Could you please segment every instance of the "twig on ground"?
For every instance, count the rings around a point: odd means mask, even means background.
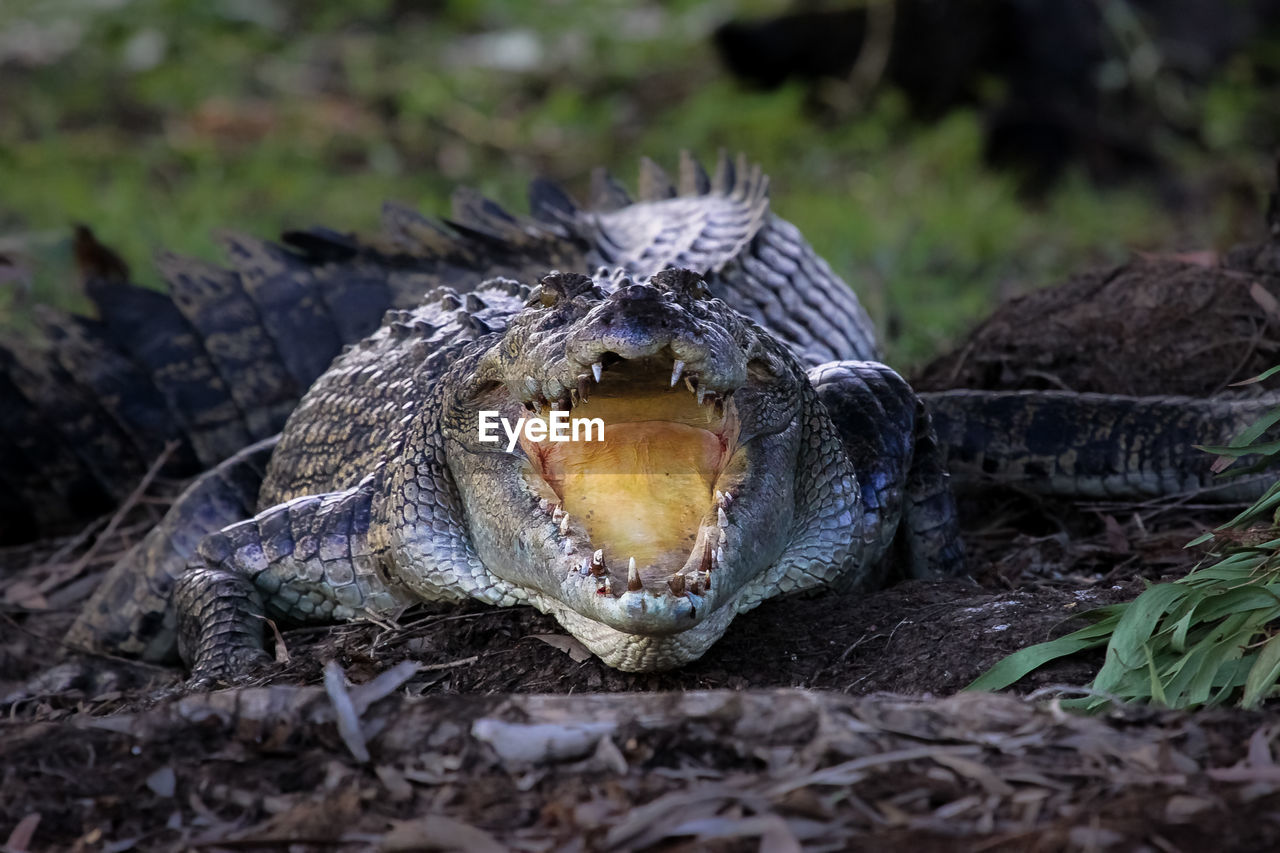
[[[68,579],[75,577],[84,570],[102,545],[109,539],[123,520],[145,493],[168,459],[178,448],[178,441],[169,441],[165,446],[134,489],[112,516],[106,527],[89,548],[73,566]]]

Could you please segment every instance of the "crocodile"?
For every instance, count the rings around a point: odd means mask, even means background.
[[[270,454],[253,517],[205,535],[173,586],[178,648],[196,680],[225,680],[265,657],[263,615],[291,624],[358,618],[389,619],[413,602],[475,599],[495,605],[530,604],[547,613],[607,664],[626,671],[664,670],[699,658],[739,614],[774,596],[832,584],[878,586],[894,553],[898,570],[916,578],[955,574],[963,562],[946,475],[920,403],[898,374],[874,362],[829,362],[807,370],[786,345],[715,297],[697,272],[671,267],[642,280],[616,269],[595,275],[550,273],[523,299],[519,283],[497,280],[476,287],[468,327],[442,327],[439,301],[393,315],[386,326],[338,359],[308,392]],[[594,440],[539,442],[528,428],[513,446],[483,441],[480,418],[484,411],[549,424],[556,415],[602,422]],[[864,423],[837,429],[823,401],[830,396],[865,413]],[[189,516],[209,502],[199,483],[174,511]]]
[[[963,560],[945,464],[969,478],[1010,471],[1032,490],[1116,496],[1158,494],[1205,485],[1208,467],[1189,446],[1195,441],[1223,441],[1267,403],[958,391],[918,398],[895,372],[880,364],[871,325],[856,298],[790,225],[769,212],[763,175],[722,157],[713,180],[685,156],[678,188],[646,160],[637,204],[599,172],[586,210],[548,183],[533,185],[533,220],[514,216],[472,193],[459,196],[452,221],[438,225],[392,206],[384,236],[368,242],[320,228],[286,235],[287,248],[231,237],[233,271],[164,257],[174,298],[92,281],[103,320],[73,322],[45,361],[81,378],[97,345],[121,330],[186,329],[185,337],[135,334],[126,365],[156,364],[155,397],[182,413],[184,448],[201,463],[256,440],[195,482],[136,550],[113,568],[68,635],[69,644],[166,660],[179,651],[201,683],[230,677],[263,658],[263,614],[288,622],[389,616],[415,601],[475,598],[493,603],[529,603],[546,610],[608,664],[648,671],[696,660],[736,615],[773,596],[821,586],[870,587],[894,574],[927,578],[959,572]],[[596,411],[620,438],[577,452],[477,444],[479,403],[510,417]],[[371,310],[425,285],[438,288],[416,308],[399,308],[324,371],[330,350],[369,325]],[[311,372],[320,377],[298,405],[292,395]],[[103,368],[82,383],[96,390],[116,374]],[[224,397],[176,393],[222,388]],[[167,312],[167,325],[142,325]]]

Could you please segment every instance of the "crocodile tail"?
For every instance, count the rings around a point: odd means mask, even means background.
[[[202,539],[208,534],[253,515],[266,467],[278,437],[272,437],[243,449],[192,482],[176,500],[161,522],[111,567],[70,628],[66,638],[67,645],[81,650],[118,652],[157,662],[176,660],[176,621],[169,607],[170,592]]]
[[[128,495],[167,446],[173,444],[161,474],[177,479],[207,470],[253,442],[278,433],[303,394],[342,349],[376,330],[388,308],[417,305],[425,292],[448,286],[467,292],[498,274],[531,282],[551,267],[582,268],[582,251],[550,228],[535,228],[487,202],[472,200],[458,209],[459,225],[437,224],[400,207],[385,208],[383,234],[367,241],[322,228],[286,232],[279,244],[237,234],[220,235],[228,257],[225,267],[164,252],[155,261],[168,286],[167,293],[130,283],[126,265],[88,234],[76,237],[84,290],[97,312],[94,320],[41,308],[36,317],[43,339],[40,346],[0,349],[0,543],[18,542],[70,529],[113,508]]]
[[[235,307],[215,301],[207,282],[214,274],[169,258],[163,265],[171,275],[170,294],[135,286],[122,275],[92,275],[83,283],[85,292],[97,310],[97,320],[42,308],[36,312],[37,327],[43,334],[43,346],[0,349],[0,457],[5,473],[6,500],[24,508],[0,517],[0,541],[16,542],[69,529],[111,509],[129,494],[161,455],[167,460],[160,473],[167,477],[185,477],[220,461],[257,438],[277,432],[284,417],[274,412],[248,419],[236,400],[242,389],[228,379],[236,351],[260,326],[242,320]],[[274,355],[257,363],[258,375],[267,376],[279,358]]]
[[[1133,500],[1194,494],[1198,499],[1227,502],[1255,500],[1275,479],[1275,473],[1223,479],[1210,470],[1215,458],[1196,446],[1227,445],[1247,427],[1280,404],[1280,393],[1245,399],[1170,397],[1135,397],[1089,393],[1034,391],[1000,392],[959,390],[920,394],[932,416],[939,443],[946,449],[948,467],[959,489],[998,482],[1038,494],[1104,499]]]
[[[60,418],[75,406],[82,415],[91,404],[48,354],[16,348],[0,351],[0,479],[4,494],[0,499],[0,543],[9,544],[25,541],[49,526],[62,527],[106,511],[116,502],[112,483],[104,483],[93,469],[92,446],[77,445],[72,434],[83,419],[64,422]],[[65,386],[65,391],[57,393],[59,386]]]

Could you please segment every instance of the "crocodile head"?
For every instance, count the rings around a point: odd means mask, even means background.
[[[488,572],[523,591],[530,602],[550,613],[605,662],[625,670],[666,668],[698,658],[723,632],[734,615],[811,573],[815,562],[838,567],[853,554],[860,508],[852,474],[842,453],[826,453],[822,470],[801,461],[815,456],[804,442],[832,441],[833,431],[813,428],[825,415],[794,356],[762,329],[713,298],[696,272],[668,269],[638,283],[619,273],[596,277],[555,273],[544,278],[498,340],[479,355],[466,380],[444,394],[446,460],[465,506],[471,542]],[[523,418],[526,425],[512,441],[506,432]],[[480,440],[484,422],[497,441]],[[813,529],[826,538],[815,553]]]

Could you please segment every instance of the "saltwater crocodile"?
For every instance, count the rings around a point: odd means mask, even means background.
[[[116,284],[91,283],[103,321],[69,321],[45,362],[29,357],[8,374],[23,400],[40,399],[40,365],[60,380],[70,375],[118,430],[145,448],[127,415],[169,407],[187,453],[204,463],[276,430],[299,388],[321,372],[334,347],[369,326],[373,307],[445,280],[471,291],[445,290],[417,309],[389,313],[382,328],[333,364],[293,413],[277,448],[269,437],[200,478],[138,550],[113,570],[68,636],[72,644],[164,658],[172,653],[177,625],[168,602],[175,580],[186,655],[201,677],[224,676],[262,655],[261,610],[292,620],[386,614],[414,600],[471,596],[494,602],[527,601],[549,611],[610,664],[634,670],[670,666],[698,657],[737,613],[773,595],[833,582],[876,584],[890,566],[919,577],[956,571],[960,552],[946,476],[919,402],[897,375],[877,363],[872,329],[855,297],[788,224],[769,213],[762,176],[722,158],[714,181],[685,157],[679,193],[646,161],[640,204],[631,204],[609,178],[597,179],[592,209],[583,211],[547,183],[534,185],[534,220],[517,219],[477,196],[463,195],[448,230],[391,207],[384,239],[368,243],[320,229],[288,235],[291,250],[233,238],[234,273],[166,257],[174,301]],[[1259,403],[1194,412],[1186,400],[1142,401],[1072,395],[990,395],[959,392],[931,398],[954,462],[982,472],[1015,469],[1030,486],[1065,492],[1147,494],[1201,485],[1207,473],[1189,448],[1192,440],[1223,440]],[[596,407],[619,436],[599,453],[507,452],[475,442],[478,402],[500,411],[545,401],[566,409]],[[593,280],[567,273],[545,278],[528,300],[515,281],[478,284],[496,271],[532,283],[550,268],[587,269],[604,264]],[[150,367],[152,399],[102,391]],[[99,485],[128,453],[88,453]],[[88,417],[65,428],[89,433]]]
[[[336,361],[305,396],[270,458],[255,517],[206,536],[174,587],[180,649],[197,678],[226,677],[263,655],[263,612],[290,622],[393,616],[411,602],[474,599],[494,604],[532,604],[555,618],[604,662],[627,671],[664,669],[696,659],[723,633],[734,616],[773,596],[839,582],[863,587],[881,582],[892,544],[900,540],[899,565],[912,576],[929,577],[957,572],[962,557],[946,477],[919,403],[897,374],[872,362],[831,362],[807,373],[785,345],[711,295],[700,275],[671,268],[639,282],[620,271],[596,276],[550,274],[523,300],[515,282],[490,282],[474,291],[486,317],[466,329],[442,327],[438,301],[404,313]],[[527,429],[514,447],[482,441],[479,418],[489,410],[512,422],[561,414],[602,421],[601,434],[574,442],[536,442]],[[838,430],[820,400],[831,396],[865,414],[861,426]],[[200,484],[175,510],[181,517],[210,502]]]

